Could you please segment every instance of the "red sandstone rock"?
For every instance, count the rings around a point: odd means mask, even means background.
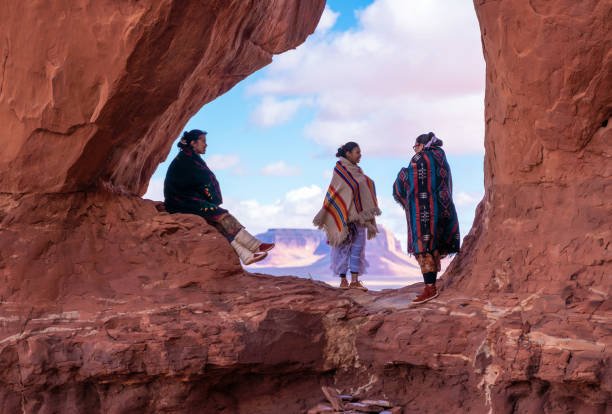
[[[383,412],[384,408],[377,405],[369,404],[361,402],[350,402],[345,404],[346,409],[355,411],[363,413],[378,413]]]
[[[387,410],[381,412],[380,414],[402,414],[402,408],[400,407],[394,407]]]
[[[144,194],[150,177],[159,163],[165,159],[175,138],[189,119],[206,103],[227,91],[240,80],[271,62],[272,56],[297,46],[314,30],[324,7],[324,0],[306,1],[290,0],[249,2],[238,0],[181,1],[175,0],[126,2],[73,0],[68,4],[34,0],[25,2],[11,0],[3,7],[0,30],[0,140],[3,150],[0,156],[0,193],[78,191],[103,183],[113,189],[139,195]]]
[[[604,293],[612,290],[610,241],[612,217],[612,188],[610,184],[612,172],[612,129],[603,126],[612,115],[611,93],[612,89],[612,25],[608,17],[612,7],[609,1],[592,0],[577,2],[571,0],[533,1],[523,4],[512,1],[474,1],[481,28],[484,55],[487,62],[485,164],[485,196],[478,209],[473,230],[464,242],[463,251],[449,270],[452,287],[483,297],[494,297],[500,293],[541,294],[560,294],[569,303],[607,300]]]
[[[377,405],[384,408],[390,408],[394,405],[388,401],[384,400],[375,400],[366,399],[359,401],[362,403],[370,405]]]
[[[440,297],[419,307],[410,307],[419,285],[382,293],[351,294],[312,281],[246,274],[226,241],[199,217],[161,213],[154,203],[136,197],[190,115],[283,50],[299,44],[314,27],[324,3],[299,1],[109,2],[104,0],[60,9],[47,2],[11,2],[2,9],[0,32],[0,139],[3,149],[0,159],[0,412],[304,412],[320,400],[320,384],[331,384],[359,397],[383,396],[405,407],[405,412],[607,412],[612,399],[611,200],[610,126],[603,126],[611,114],[610,1],[475,1],[487,63],[485,196],[464,247],[447,272]]]
[[[334,413],[334,409],[330,406],[325,404],[319,403],[321,404],[318,404],[314,407],[309,410],[308,410],[307,414],[317,414]]]
[[[323,386],[322,388],[321,386],[322,391],[329,402],[334,409],[334,410],[338,411],[342,411],[343,409],[343,403],[341,398],[337,391],[334,388],[330,387]]]

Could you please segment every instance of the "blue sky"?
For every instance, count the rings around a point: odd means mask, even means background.
[[[225,205],[253,234],[277,227],[312,228],[311,221],[321,205],[335,161],[335,148],[347,141],[357,141],[362,149],[361,168],[375,181],[383,214],[378,221],[393,231],[405,247],[406,229],[402,211],[391,198],[391,188],[399,169],[407,165],[412,154],[412,145],[417,134],[433,131],[443,140],[453,175],[454,193],[463,237],[472,225],[475,206],[483,196],[484,69],[478,25],[471,1],[432,0],[423,4],[401,0],[328,0],[326,9],[315,34],[296,49],[275,57],[273,63],[245,79],[228,92],[202,108],[183,129],[205,129],[208,133],[208,148],[205,157],[221,184]],[[162,184],[168,165],[178,151],[174,145],[168,158],[153,175],[145,198],[163,199]]]

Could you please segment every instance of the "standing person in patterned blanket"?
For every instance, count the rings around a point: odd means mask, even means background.
[[[432,132],[418,136],[414,146],[415,154],[407,168],[401,168],[393,188],[394,199],[404,208],[407,220],[408,238],[407,242],[408,252],[416,257],[424,277],[425,287],[421,295],[414,299],[415,304],[426,302],[438,296],[436,285],[437,274],[440,270],[440,259],[459,251],[460,238],[458,220],[452,197],[452,180],[450,168],[442,148],[443,142]]]
[[[368,291],[358,278],[359,274],[363,274],[367,266],[365,258],[365,252],[366,232],[368,240],[374,238],[378,232],[375,217],[381,214],[376,197],[374,182],[364,174],[361,168],[357,165],[361,158],[361,151],[357,143],[349,142],[339,148],[336,155],[339,159],[335,166],[331,183],[325,197],[323,206],[314,219],[313,224],[326,233],[327,239],[332,248],[331,257],[331,270],[341,278],[340,289],[356,289]],[[351,283],[349,284],[346,278],[347,269],[351,271]]]
[[[184,133],[178,144],[180,152],[169,166],[164,183],[165,208],[170,213],[187,213],[199,215],[218,230],[229,242],[244,264],[248,265],[262,260],[267,256],[267,252],[273,248],[274,244],[263,243],[255,238],[226,210],[220,207],[222,203],[222,197],[219,184],[214,174],[199,155],[206,152],[207,144],[205,131],[195,129]]]

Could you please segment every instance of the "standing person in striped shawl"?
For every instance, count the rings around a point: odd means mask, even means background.
[[[322,208],[314,218],[313,224],[326,233],[327,239],[332,248],[331,257],[331,270],[341,278],[340,289],[356,289],[368,291],[358,279],[359,275],[364,273],[367,266],[365,258],[365,240],[374,238],[378,232],[375,217],[381,214],[377,201],[374,183],[362,170],[358,165],[361,158],[361,151],[357,143],[349,142],[339,148],[336,155],[339,159],[335,166],[331,183],[326,194]],[[351,283],[349,284],[346,278],[347,269],[351,271]]]
[[[415,153],[408,167],[401,169],[394,184],[393,191],[394,199],[404,208],[407,220],[408,238],[407,242],[408,252],[416,257],[424,277],[425,287],[421,295],[414,299],[415,304],[426,302],[438,296],[435,283],[440,267],[440,259],[459,251],[460,238],[458,220],[452,197],[452,180],[450,168],[442,148],[443,142],[432,132],[418,136],[413,147]]]

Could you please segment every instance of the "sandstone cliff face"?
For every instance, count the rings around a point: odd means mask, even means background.
[[[101,183],[136,194],[144,194],[149,179],[157,166],[168,154],[172,142],[182,127],[203,105],[225,92],[242,79],[270,62],[273,55],[297,46],[313,31],[324,6],[324,1],[265,1],[249,2],[238,0],[178,1],[174,0],[117,2],[110,0],[49,3],[43,0],[25,2],[10,0],[3,8],[0,30],[0,61],[3,67],[0,82],[0,120],[4,147],[0,160],[0,191],[14,193],[79,191]]]
[[[476,225],[444,278],[445,289],[438,299],[416,309],[408,306],[419,286],[380,293],[341,293],[314,281],[244,273],[226,240],[197,216],[160,214],[153,203],[137,196],[187,119],[203,105],[270,60],[272,54],[297,45],[314,29],[323,7],[323,1],[231,1],[165,2],[8,2],[0,18],[0,144],[0,397],[1,412],[216,412],[239,413],[301,412],[321,399],[320,384],[333,385],[360,396],[384,396],[404,406],[404,412],[559,412],[606,413],[612,406],[612,324],[610,235],[610,150],[612,6],[609,1],[475,1],[487,64],[486,121],[486,194],[477,214]]]
[[[481,26],[484,56],[487,62],[485,183],[486,194],[475,221],[478,225],[459,262],[466,270],[455,269],[454,286],[482,296],[504,292],[563,294],[565,299],[582,301],[602,296],[587,290],[591,288],[607,294],[612,286],[610,240],[612,216],[611,155],[612,133],[607,123],[612,114],[612,39],[609,19],[612,6],[607,1],[532,1],[519,5],[514,2],[474,1]]]

